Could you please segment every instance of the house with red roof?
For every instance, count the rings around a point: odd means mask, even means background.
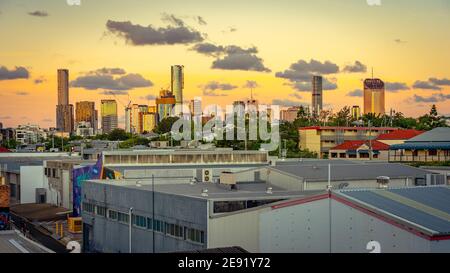
[[[383,134],[379,135],[376,139],[377,140],[384,143],[388,145],[401,144],[402,144],[406,141],[419,135],[424,133],[425,131],[416,130],[412,129],[401,129],[403,130],[398,130]]]
[[[329,159],[344,159],[365,160],[369,160],[372,153],[372,159],[377,160],[388,160],[389,154],[389,145],[377,140],[367,141],[369,140],[355,140],[351,141],[346,141],[343,143],[334,147],[329,150]]]

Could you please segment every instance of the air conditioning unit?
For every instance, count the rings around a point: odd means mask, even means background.
[[[203,169],[202,172],[202,182],[213,182],[213,173],[212,169]]]

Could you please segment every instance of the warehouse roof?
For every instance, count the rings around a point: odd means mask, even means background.
[[[333,164],[331,161],[331,181],[354,180],[364,180],[375,179],[380,176],[387,176],[391,178],[418,177],[423,177],[427,174],[432,174],[433,172],[397,163],[363,163],[355,165],[356,164]],[[291,165],[282,165],[267,167],[270,169],[301,178],[303,178],[310,182],[319,181],[326,181],[328,178],[328,166],[323,164],[311,164],[309,165],[297,164]]]
[[[415,137],[408,140],[407,142],[450,142],[450,128],[446,127],[438,127]]]
[[[450,235],[450,188],[446,186],[435,186],[431,187],[419,187],[391,189],[357,189],[351,190],[347,189],[334,192],[337,197],[341,197],[368,210],[377,214],[395,221],[397,223],[417,230],[421,233],[430,236],[443,236]]]
[[[419,135],[425,132],[426,131],[422,131],[410,129],[407,129],[403,130],[398,130],[388,133],[379,135],[377,138],[377,140],[407,140]]]
[[[32,241],[21,235],[17,232],[12,230],[6,231],[0,231],[0,253],[52,253],[52,251]]]

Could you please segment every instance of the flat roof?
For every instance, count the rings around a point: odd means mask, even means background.
[[[339,197],[342,197],[353,203],[355,203],[384,216],[395,220],[419,230],[424,233],[433,236],[450,235],[450,188],[447,186],[428,186],[426,187],[416,187],[383,189],[348,189],[333,192]]]
[[[433,174],[434,172],[397,163],[372,163],[350,164],[340,164],[342,163],[333,164],[333,160],[330,160],[331,168],[331,181],[354,180],[362,180],[375,179],[380,176],[387,176],[391,178],[397,178],[425,176],[427,174]],[[297,164],[285,165],[271,166],[267,168],[298,177],[303,178],[310,182],[319,181],[328,181],[328,164],[315,164],[313,161],[312,164]]]
[[[237,184],[237,190],[231,190],[226,185],[215,183],[206,183],[200,182],[191,184],[186,179],[185,183],[181,182],[168,184],[164,184],[160,181],[156,182],[154,186],[155,192],[164,193],[173,195],[184,196],[208,200],[227,200],[231,199],[238,200],[246,200],[250,198],[263,199],[285,199],[302,197],[324,191],[299,191],[285,190],[283,189],[264,182],[245,182]],[[125,180],[89,180],[88,182],[126,188],[136,189],[146,191],[152,191],[151,180],[131,179],[127,179]],[[206,189],[208,191],[206,196],[202,196],[202,191]],[[268,187],[272,187],[272,194],[267,193]],[[141,182],[141,186],[137,186],[137,181]]]
[[[51,253],[54,252],[42,246],[37,243],[30,240],[25,237],[18,232],[13,230],[8,230],[6,231],[0,231],[0,253]]]

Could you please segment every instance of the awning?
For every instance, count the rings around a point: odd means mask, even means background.
[[[409,142],[411,143],[406,142],[402,144],[398,144],[392,145],[390,146],[390,150],[450,150],[450,139],[449,142]]]

